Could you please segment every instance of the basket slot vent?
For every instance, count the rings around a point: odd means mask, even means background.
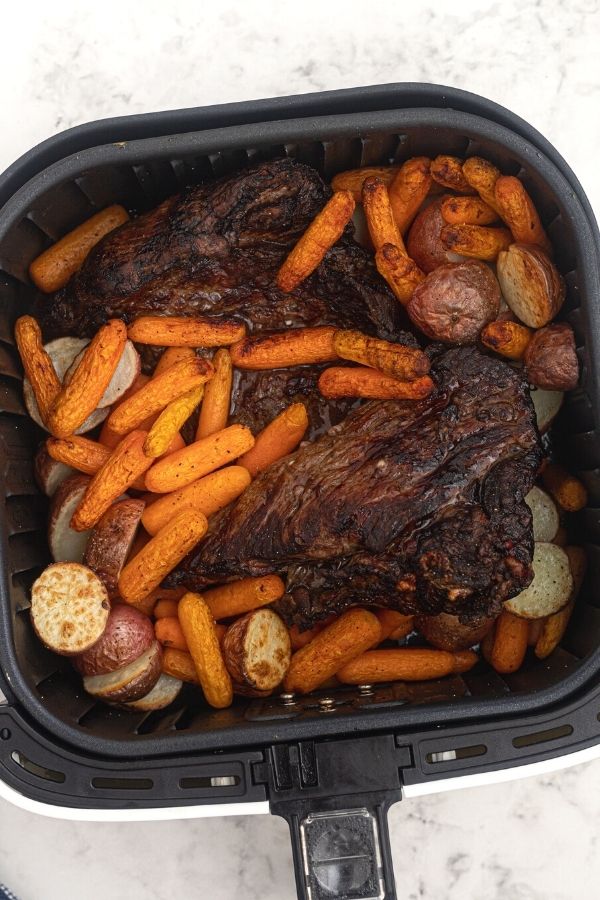
[[[285,157],[286,155],[286,149],[284,145],[273,145],[265,147],[248,148],[247,152],[248,165],[254,165],[264,161],[268,161],[273,159]]]
[[[323,143],[324,153],[322,168],[322,173],[325,180],[329,180],[336,173],[348,169],[355,168],[360,165],[360,161],[362,150],[362,143],[360,138],[341,141],[327,141]]]
[[[22,368],[20,362],[17,358],[16,352],[12,352],[5,346],[0,343],[0,375],[5,377],[17,379],[20,381],[22,380]]]
[[[75,181],[67,181],[48,190],[33,208],[28,212],[28,219],[35,224],[44,235],[49,244],[55,242],[90,217],[97,211],[86,195]]]
[[[178,186],[173,171],[168,163],[159,162],[146,165],[133,165],[132,169],[137,179],[141,192],[140,209],[145,210],[158,204],[164,199],[177,191]]]
[[[236,775],[228,775],[226,776],[183,777],[179,781],[179,787],[184,790],[189,789],[220,788],[238,786],[241,782],[241,778]]]
[[[578,434],[570,435],[560,433],[556,434],[556,443],[562,458],[569,460],[569,469],[573,471],[594,469],[600,463],[600,434],[593,431],[589,431]]]
[[[0,340],[11,346],[15,346],[14,331],[14,323],[19,316],[28,312],[31,299],[31,290],[27,290],[25,286],[5,272],[0,271],[0,308],[2,312],[0,319]]]
[[[396,135],[369,135],[361,139],[362,148],[360,162],[357,164],[362,167],[367,166],[386,164],[394,159],[398,145],[398,139]]]
[[[24,218],[11,230],[3,238],[0,251],[0,268],[22,284],[29,285],[28,267],[29,263],[44,251],[51,242],[44,232],[29,218]]]
[[[285,145],[286,155],[302,163],[313,167],[320,171],[322,170],[324,151],[323,145],[318,142],[302,142],[298,143]]]
[[[35,762],[26,757],[21,751],[16,750],[11,752],[11,757],[14,762],[27,772],[45,780],[57,783],[64,783],[66,778],[65,774],[56,770],[50,769]]]
[[[162,711],[150,712],[138,726],[135,732],[140,735],[169,731],[173,730],[177,727],[177,723],[185,711],[185,705],[174,710],[171,706],[169,712]]]
[[[99,790],[151,790],[154,786],[154,781],[149,778],[132,778],[98,777],[98,776],[91,779],[91,786]]]
[[[513,738],[512,743],[516,749],[527,747],[556,740],[572,735],[574,731],[573,726],[566,724],[551,729],[523,735]]]
[[[594,426],[594,409],[590,398],[586,392],[581,388],[577,388],[576,390],[567,394],[565,401],[561,410],[559,419],[554,427],[568,433],[575,433],[593,430]]]
[[[140,185],[131,166],[115,166],[108,169],[92,169],[76,179],[78,186],[97,211],[116,203],[124,205],[129,209],[134,209],[144,202],[144,196],[140,189]]]
[[[10,378],[2,377],[0,380],[0,413],[7,413],[13,415],[25,416],[27,413],[23,402],[21,384]]]
[[[426,759],[427,763],[432,764],[440,763],[476,757],[485,755],[488,751],[487,745],[482,744],[452,749],[446,749],[434,752],[426,753]]]
[[[16,574],[46,565],[48,558],[48,550],[44,541],[30,533],[24,534],[17,534],[9,537],[8,548],[8,563],[9,571]]]
[[[9,535],[45,529],[47,514],[45,499],[39,496],[15,496],[7,498],[5,510],[7,527]]]
[[[221,177],[247,166],[248,160],[246,150],[236,149],[235,150],[223,151],[209,155],[212,172],[215,177]]]

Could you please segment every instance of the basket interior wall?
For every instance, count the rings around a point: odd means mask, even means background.
[[[277,698],[256,702],[239,701],[231,710],[209,712],[193,690],[185,690],[178,701],[165,712],[133,716],[112,710],[85,694],[71,666],[43,649],[33,634],[28,616],[29,588],[42,567],[49,561],[45,529],[47,506],[32,480],[32,458],[41,434],[25,413],[21,393],[21,370],[13,339],[13,321],[29,309],[34,293],[26,272],[32,259],[63,234],[106,205],[119,202],[135,213],[149,209],[167,196],[190,185],[226,174],[257,160],[286,155],[315,166],[326,179],[347,168],[401,161],[414,155],[436,155],[441,152],[465,156],[480,154],[494,161],[504,173],[521,175],[536,203],[556,249],[556,261],[568,284],[568,296],[562,316],[574,326],[582,369],[582,386],[567,399],[551,437],[556,455],[568,459],[569,468],[580,472],[590,491],[590,505],[572,524],[572,540],[587,544],[590,568],[578,607],[561,646],[543,663],[531,657],[520,672],[504,678],[482,667],[462,676],[426,684],[383,686],[367,697],[347,688],[336,693],[337,714],[364,706],[394,707],[472,697],[492,699],[516,692],[534,692],[560,681],[600,644],[600,592],[595,590],[600,573],[600,447],[591,399],[582,310],[585,301],[578,277],[579,261],[573,223],[534,169],[496,145],[450,129],[426,128],[358,134],[321,141],[311,140],[165,159],[149,157],[144,164],[102,165],[47,189],[0,241],[0,432],[5,490],[2,499],[7,557],[12,638],[20,671],[30,689],[56,717],[77,729],[117,739],[134,739],[167,731],[222,731],[246,721],[275,721],[292,717],[309,718],[323,714],[316,695],[286,709]]]

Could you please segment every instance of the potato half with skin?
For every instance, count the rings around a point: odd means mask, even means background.
[[[83,562],[90,531],[77,532],[70,527],[71,518],[82,499],[90,481],[88,476],[77,473],[69,477],[58,487],[51,501],[48,522],[48,541],[51,553],[55,562]]]
[[[92,695],[107,702],[116,703],[131,702],[147,695],[157,683],[161,673],[161,662],[162,652],[159,643],[155,641],[145,652],[128,664],[108,673],[104,674],[84,677],[83,681],[84,689]]]
[[[44,441],[39,447],[34,460],[34,474],[36,482],[41,491],[48,497],[52,497],[60,485],[70,476],[76,474],[73,468],[52,458],[49,454]]]
[[[497,317],[500,307],[501,296],[498,282],[490,268],[480,261],[471,260],[463,262],[444,265],[429,274],[425,281],[418,285],[406,307],[411,320],[430,338],[454,345],[475,343],[483,327]]]
[[[535,332],[525,352],[524,360],[529,380],[533,385],[546,390],[559,391],[573,390],[577,385],[579,377],[579,364],[576,351],[573,329],[563,321],[546,326]]]
[[[467,624],[461,623],[458,617],[447,613],[441,613],[434,616],[419,615],[415,617],[415,627],[431,645],[441,650],[454,651],[465,650],[479,643],[491,629],[495,621],[495,617],[480,617]]]
[[[534,574],[532,583],[515,597],[504,603],[504,609],[516,616],[527,619],[543,618],[559,611],[568,603],[573,589],[573,581],[568,556],[562,548],[552,543],[535,543],[532,566]]]
[[[131,550],[145,506],[144,500],[128,498],[111,505],[90,532],[83,561],[98,575],[105,585],[111,600],[118,597],[118,579]]]
[[[154,629],[150,618],[133,607],[121,603],[114,606],[111,611],[104,632],[99,640],[88,650],[73,659],[74,666],[83,676],[91,676],[107,674],[128,665],[144,653],[155,641]]]
[[[32,586],[30,615],[33,627],[40,640],[51,650],[61,655],[72,656],[83,652],[95,644],[103,634],[108,620],[110,605],[104,585],[90,569],[78,563],[62,562],[49,565]]]
[[[183,685],[182,681],[169,675],[162,673],[153,688],[144,696],[136,700],[130,701],[124,704],[124,707],[136,711],[148,712],[163,709],[170,705],[177,697],[180,692]]]
[[[515,243],[499,254],[497,262],[497,273],[503,295],[509,307],[522,322],[532,328],[540,328],[548,324],[558,313],[565,299],[565,283],[558,271],[546,253],[536,246]]]
[[[408,255],[424,273],[430,273],[435,269],[459,258],[443,244],[441,237],[441,230],[447,224],[441,212],[442,203],[449,198],[445,195],[436,199],[418,213],[409,231],[406,246]]]
[[[536,415],[537,426],[541,434],[545,433],[549,428],[560,410],[564,400],[564,393],[560,391],[548,391],[540,389],[535,389],[530,392]]]
[[[227,631],[223,640],[222,649],[224,661],[234,684],[262,692],[273,690],[283,679],[288,669],[291,657],[291,644],[288,630],[279,616],[273,610],[262,608],[250,612],[232,624]]]

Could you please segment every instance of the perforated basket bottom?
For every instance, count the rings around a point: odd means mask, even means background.
[[[215,151],[223,137],[190,136],[174,142],[171,156],[162,147],[153,154],[152,141],[144,142],[144,162],[86,161],[33,193],[0,238],[0,430],[4,461],[4,513],[11,640],[4,664],[24,706],[39,716],[40,700],[47,715],[45,725],[70,728],[70,740],[78,735],[118,742],[133,742],[141,749],[144,739],[176,734],[192,734],[221,747],[234,738],[251,740],[252,729],[262,725],[274,733],[287,722],[302,722],[307,736],[319,720],[335,721],[341,731],[349,714],[363,711],[367,728],[370,713],[388,712],[396,728],[411,724],[413,712],[431,706],[432,718],[443,705],[468,713],[470,705],[485,702],[493,711],[495,701],[510,696],[532,697],[574,673],[600,642],[600,610],[597,598],[600,482],[600,451],[593,408],[588,393],[589,361],[586,356],[585,337],[576,224],[567,207],[569,198],[552,193],[538,170],[539,160],[494,141],[470,121],[468,129],[419,122],[419,110],[412,110],[413,121],[405,110],[402,127],[362,127],[350,120],[323,125],[327,140],[308,139],[315,129],[304,125],[304,135],[290,123],[280,123],[282,140]],[[572,542],[586,542],[591,567],[577,609],[561,646],[543,663],[530,656],[519,673],[502,677],[483,665],[464,675],[421,684],[384,685],[367,692],[343,687],[287,702],[278,697],[260,701],[237,700],[230,710],[208,710],[195,689],[187,687],[167,711],[132,715],[109,708],[86,695],[70,664],[46,651],[32,633],[28,612],[30,586],[49,559],[45,535],[47,504],[33,483],[32,459],[40,434],[25,414],[21,394],[21,371],[13,340],[13,320],[28,309],[34,295],[26,274],[29,262],[57,238],[104,206],[119,202],[134,212],[142,212],[184,187],[234,171],[257,160],[287,155],[316,167],[326,179],[347,168],[401,161],[415,155],[435,155],[441,152],[465,156],[480,154],[494,161],[504,173],[520,175],[533,196],[555,246],[557,263],[569,285],[563,316],[574,327],[582,369],[582,386],[568,397],[552,434],[557,456],[566,458],[570,469],[579,470],[590,491],[590,507],[569,524]]]

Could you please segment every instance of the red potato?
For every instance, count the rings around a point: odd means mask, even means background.
[[[273,610],[262,608],[250,612],[232,624],[228,629],[223,639],[222,646],[223,659],[234,684],[244,686],[260,692],[273,690],[283,679],[288,669],[291,657],[291,644],[288,630],[281,619]]]
[[[442,204],[448,197],[444,195],[436,199],[418,213],[409,231],[406,246],[408,255],[426,275],[440,266],[442,266],[461,258],[444,246],[441,237],[441,230],[447,224],[442,214]]]
[[[53,459],[48,453],[45,442],[39,447],[34,460],[34,474],[36,482],[41,491],[48,497],[52,497],[60,485],[70,476],[76,474],[75,469],[65,464]]]
[[[155,641],[138,657],[126,665],[106,674],[85,676],[83,680],[84,689],[90,694],[106,702],[117,703],[131,702],[140,699],[149,693],[158,681],[161,673],[161,659],[162,655],[160,645]]]
[[[537,246],[515,243],[498,255],[497,272],[503,295],[508,305],[519,320],[531,328],[537,329],[547,325],[558,313],[564,301],[566,293],[565,282],[548,255]]]
[[[32,586],[30,611],[33,628],[44,645],[60,655],[73,656],[86,651],[101,638],[108,620],[110,605],[104,585],[90,569],[77,563],[65,562],[49,565]]]
[[[497,317],[500,307],[501,296],[498,282],[492,271],[481,261],[469,260],[459,263],[450,263],[436,268],[414,291],[406,307],[411,320],[430,338],[456,345],[474,343],[485,325]]]
[[[96,573],[106,586],[110,599],[118,599],[118,579],[131,550],[145,506],[142,500],[129,498],[112,504],[90,532],[86,532],[89,536],[83,562]]]
[[[154,629],[150,618],[133,607],[122,603],[114,606],[111,611],[104,632],[99,640],[88,650],[73,659],[74,666],[83,676],[97,676],[113,672],[126,666],[136,660],[152,646],[155,640]]]
[[[490,630],[495,622],[494,618],[480,617],[467,624],[461,623],[458,617],[444,612],[434,616],[419,615],[415,617],[415,627],[426,639],[433,646],[439,649],[453,652],[467,649],[479,643]]]
[[[553,391],[564,391],[573,390],[577,385],[579,378],[579,366],[573,329],[566,323],[558,322],[536,330],[525,352],[524,361],[530,383],[542,389]]]
[[[98,403],[98,408],[104,408],[112,405],[122,398],[134,383],[141,371],[141,362],[140,357],[132,341],[127,339],[122,354],[116,369],[101,399]],[[81,360],[85,350],[85,346],[73,360],[63,378],[65,384],[69,382]]]
[[[55,562],[74,562],[81,563],[84,559],[90,531],[77,532],[70,527],[71,518],[75,510],[80,503],[90,481],[88,476],[77,473],[65,480],[59,487],[54,495],[50,506],[48,528],[48,540],[51,553]]]
[[[170,705],[177,697],[180,692],[183,685],[183,681],[161,672],[158,680],[152,689],[144,696],[136,700],[125,703],[124,706],[135,711],[148,712],[163,709]]]
[[[504,603],[504,609],[516,616],[526,619],[537,619],[552,615],[567,605],[571,596],[574,584],[568,556],[563,549],[555,544],[539,542],[535,544],[532,564],[534,577],[530,585],[515,597]]]

